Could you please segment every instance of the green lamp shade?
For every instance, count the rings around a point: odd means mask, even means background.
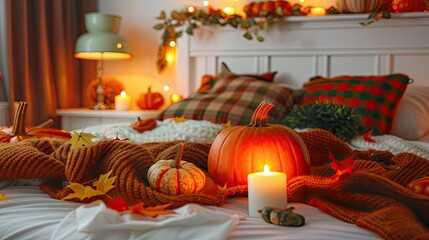
[[[129,42],[125,38],[118,34],[121,17],[102,13],[89,13],[85,15],[85,26],[88,32],[81,35],[76,42],[74,57],[82,59],[97,60],[114,60],[127,59],[131,58]]]

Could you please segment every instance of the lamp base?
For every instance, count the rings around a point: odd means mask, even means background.
[[[89,109],[98,110],[105,110],[110,108],[105,104],[103,102],[99,102],[91,108]]]

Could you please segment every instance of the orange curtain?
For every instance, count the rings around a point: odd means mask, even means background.
[[[0,102],[7,102],[7,100],[5,88],[4,81],[3,83],[2,77],[1,70],[0,73]]]
[[[86,94],[81,92],[96,74],[95,71],[96,67],[94,61],[79,62],[73,57],[75,42],[78,36],[84,32],[84,13],[97,11],[97,0],[7,0],[6,5],[7,9],[8,55],[10,78],[10,100],[12,112],[14,111],[14,101],[28,101],[27,125],[37,125],[51,118],[55,120],[55,127],[59,127],[59,122],[54,111],[58,108],[80,107],[86,104],[85,100]]]

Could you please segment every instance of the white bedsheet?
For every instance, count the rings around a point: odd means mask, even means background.
[[[53,199],[39,190],[38,186],[10,186],[0,190],[0,193],[5,193],[8,198],[7,202],[0,202],[0,239],[33,239],[44,240],[53,239],[57,240],[66,239],[149,239],[171,239],[171,233],[176,231],[185,235],[175,235],[177,239],[203,239],[198,237],[194,237],[184,234],[189,231],[207,236],[215,236],[207,239],[219,240],[218,236],[222,236],[222,232],[216,232],[225,230],[227,226],[232,226],[231,232],[226,231],[226,239],[331,239],[368,239],[381,239],[373,233],[325,214],[318,209],[301,203],[290,203],[289,206],[295,206],[295,212],[302,214],[306,220],[306,224],[301,227],[285,227],[266,223],[260,218],[248,218],[247,213],[247,198],[243,197],[229,199],[223,207],[205,206],[199,206],[207,213],[214,213],[208,217],[216,218],[227,213],[231,222],[219,224],[215,227],[200,223],[192,227],[188,226],[176,227],[166,227],[159,231],[154,227],[154,236],[144,231],[108,231],[108,227],[118,230],[121,226],[104,226],[103,233],[97,232],[91,233],[77,232],[78,226],[73,219],[73,215],[82,204]],[[209,235],[210,231],[215,231],[216,235]],[[135,217],[133,221],[139,221],[139,217]],[[122,226],[126,228],[131,226]],[[238,225],[234,224],[239,221]]]

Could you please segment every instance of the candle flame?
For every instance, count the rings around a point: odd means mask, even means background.
[[[267,164],[265,164],[264,167],[264,171],[265,173],[269,173],[269,168]]]
[[[126,96],[126,92],[125,91],[121,91],[121,96],[124,97]]]

